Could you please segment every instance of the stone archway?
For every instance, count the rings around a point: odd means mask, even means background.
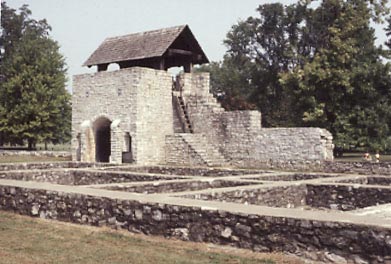
[[[108,162],[110,161],[111,149],[111,130],[110,128],[111,122],[108,118],[104,117],[98,117],[100,118],[96,119],[93,125],[94,132],[95,146],[95,161],[98,162]]]

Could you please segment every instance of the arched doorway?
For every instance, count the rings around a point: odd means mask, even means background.
[[[104,117],[100,117],[94,122],[94,126],[95,146],[95,158],[96,162],[109,162],[111,153],[111,148],[110,129],[111,121],[108,119]]]

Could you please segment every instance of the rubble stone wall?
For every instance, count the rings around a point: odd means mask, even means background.
[[[74,169],[70,170],[32,170],[10,171],[0,171],[0,179],[5,179],[29,181],[44,182],[66,185],[80,185],[103,184],[126,182],[153,181],[181,179],[181,177],[176,176],[168,177],[153,175],[146,175],[142,173],[134,172],[121,172],[85,170],[77,170]]]
[[[71,152],[67,151],[36,151],[18,150],[0,150],[0,156],[29,156],[48,157],[57,157],[70,158],[71,156]]]
[[[230,213],[196,207],[190,207],[152,203],[141,203],[136,201],[120,200],[76,194],[6,186],[0,186],[0,209],[15,212],[20,214],[69,222],[98,226],[106,226],[125,229],[130,231],[200,242],[208,242],[245,248],[263,252],[280,251],[302,255],[315,260],[322,259],[322,255],[335,260],[350,260],[354,263],[381,263],[391,260],[391,229],[377,226],[356,225],[352,223],[320,221],[290,218]]]

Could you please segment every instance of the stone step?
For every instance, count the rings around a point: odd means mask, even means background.
[[[208,142],[207,137],[201,134],[180,134],[185,142],[192,148],[194,152],[198,154],[200,156],[207,166],[222,166],[227,165],[227,163],[225,159],[221,154],[213,145]]]

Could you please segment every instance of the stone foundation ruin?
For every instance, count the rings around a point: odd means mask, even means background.
[[[73,92],[72,143],[73,162],[25,164],[0,164],[0,209],[31,216],[89,225],[103,226],[187,240],[228,245],[263,252],[280,251],[300,256],[307,259],[335,263],[391,263],[391,163],[354,163],[332,162],[332,137],[328,131],[318,128],[261,128],[261,114],[256,111],[225,111],[211,94],[208,73],[191,73],[192,65],[204,63],[208,60],[187,26],[172,28],[108,39],[87,59],[86,66],[97,65],[98,73],[74,76]],[[185,71],[173,81],[166,68],[183,65]],[[106,71],[110,63],[118,63],[120,70]],[[296,171],[273,171],[277,168]],[[316,172],[298,172],[299,169]]]
[[[84,64],[98,67],[98,73],[74,76],[73,85],[72,146],[73,160],[86,162],[134,163],[141,165],[151,165],[162,164],[202,166],[232,166],[241,167],[284,166],[288,164],[293,167],[306,167],[333,159],[332,135],[327,131],[319,128],[261,128],[261,113],[257,111],[225,111],[210,92],[209,73],[191,73],[192,65],[209,62],[187,25],[176,27],[106,39]],[[185,71],[173,81],[171,75],[164,70],[174,66],[183,66]],[[105,71],[110,63],[117,63],[121,68],[116,71]]]
[[[391,182],[389,176],[362,174],[361,168],[352,168],[343,163],[328,163],[322,172],[287,172],[262,170],[156,166],[112,165],[105,163],[90,163],[66,162],[39,164],[10,164],[0,165],[0,209],[31,216],[89,225],[103,226],[192,241],[207,242],[250,249],[261,252],[280,251],[297,255],[310,260],[332,263],[391,263]],[[365,165],[372,173],[378,169],[391,175],[391,165],[387,163]],[[337,173],[326,173],[332,166]],[[350,173],[341,173],[347,169]]]

